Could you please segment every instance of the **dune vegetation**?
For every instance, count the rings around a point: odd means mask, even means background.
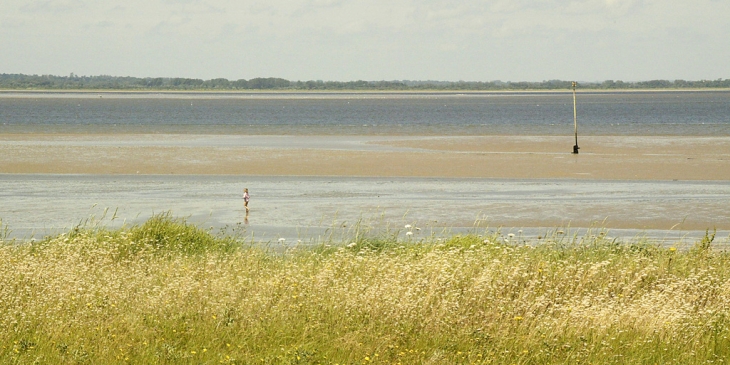
[[[581,237],[560,234],[526,240],[489,231],[443,239],[414,240],[403,236],[356,231],[348,241],[291,247],[283,251],[245,241],[235,235],[215,234],[164,213],[136,226],[113,229],[80,227],[64,234],[29,243],[5,240],[0,246],[0,364],[50,363],[341,364],[500,364],[630,363],[661,364],[727,363],[730,358],[730,254],[715,247],[713,232],[687,247],[653,244],[647,241],[620,242],[607,238],[603,231]]]

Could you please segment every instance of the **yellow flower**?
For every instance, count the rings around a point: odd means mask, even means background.
[[[677,249],[676,247],[672,247],[668,250],[671,252],[675,252]]]
[[[513,320],[518,321],[519,321],[523,320],[523,317],[519,316],[515,316],[513,319]]]

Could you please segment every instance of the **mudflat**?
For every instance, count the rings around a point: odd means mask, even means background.
[[[0,134],[0,173],[77,174],[158,174],[284,176],[434,177],[475,178],[651,180],[730,180],[730,137],[644,136],[588,136],[579,138],[580,154],[573,154],[574,136],[386,136],[188,135],[74,134]]]

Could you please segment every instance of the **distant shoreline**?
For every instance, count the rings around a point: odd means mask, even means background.
[[[730,79],[698,80],[651,80],[626,82],[621,80],[587,81],[545,80],[537,82],[531,81],[503,81],[499,80],[485,81],[395,80],[354,80],[348,81],[298,80],[294,81],[276,77],[258,77],[250,79],[229,80],[225,78],[204,79],[175,77],[124,77],[105,75],[78,76],[72,73],[68,76],[45,75],[7,74],[0,73],[0,90],[23,91],[43,91],[136,92],[245,92],[325,93],[336,92],[373,93],[424,93],[443,92],[447,93],[556,92],[566,92],[576,88],[583,90],[620,91],[730,89]]]
[[[196,90],[139,90],[115,89],[0,89],[0,98],[37,97],[59,97],[70,96],[83,97],[116,96],[151,97],[194,97],[198,95],[208,97],[214,96],[229,97],[263,97],[268,96],[276,98],[290,96],[314,96],[322,98],[330,97],[334,98],[356,96],[370,97],[395,96],[405,97],[416,96],[466,96],[499,95],[559,94],[571,94],[572,90],[553,89],[547,90],[536,89],[528,90],[380,90],[208,90],[204,89]],[[685,89],[578,89],[577,92],[583,94],[634,94],[657,93],[692,93],[715,92],[730,92],[730,88],[689,88]]]

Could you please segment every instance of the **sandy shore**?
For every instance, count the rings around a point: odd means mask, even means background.
[[[388,221],[397,221],[407,214],[417,221],[437,221],[447,227],[471,226],[476,215],[485,215],[489,225],[516,227],[602,226],[613,229],[662,230],[659,236],[680,230],[729,229],[726,192],[730,177],[730,137],[708,137],[610,136],[580,138],[580,154],[571,154],[574,141],[571,136],[479,136],[475,137],[367,136],[117,135],[0,134],[0,174],[4,174],[8,210],[0,209],[0,215],[20,231],[31,232],[60,218],[81,219],[91,204],[126,208],[131,218],[142,212],[174,209],[177,214],[217,219],[223,227],[240,221],[239,191],[243,183],[257,193],[250,230],[272,234],[318,225],[310,219],[335,216],[354,221],[365,212],[388,212]],[[150,176],[147,189],[133,179],[146,179],[145,175],[165,175],[169,177]],[[32,225],[39,211],[47,211],[47,216]],[[101,183],[96,195],[87,189]],[[216,216],[211,216],[211,204],[218,206]],[[113,194],[120,189],[130,189],[119,197]],[[49,200],[63,213],[48,208]],[[57,222],[51,226],[64,227],[69,222]],[[436,205],[424,196],[441,199]],[[227,180],[227,185],[208,189]],[[190,194],[201,198],[191,202]],[[447,178],[442,180],[408,178]],[[207,189],[196,192],[200,184]],[[68,174],[61,177],[47,174]]]
[[[578,142],[581,148],[579,155],[571,154],[574,141],[572,136],[523,136],[432,137],[328,136],[241,136],[159,135],[84,135],[0,134],[0,173],[107,174],[185,174],[271,176],[328,176],[498,178],[536,179],[555,178],[627,180],[730,180],[730,137],[699,137],[619,136],[581,137]]]

